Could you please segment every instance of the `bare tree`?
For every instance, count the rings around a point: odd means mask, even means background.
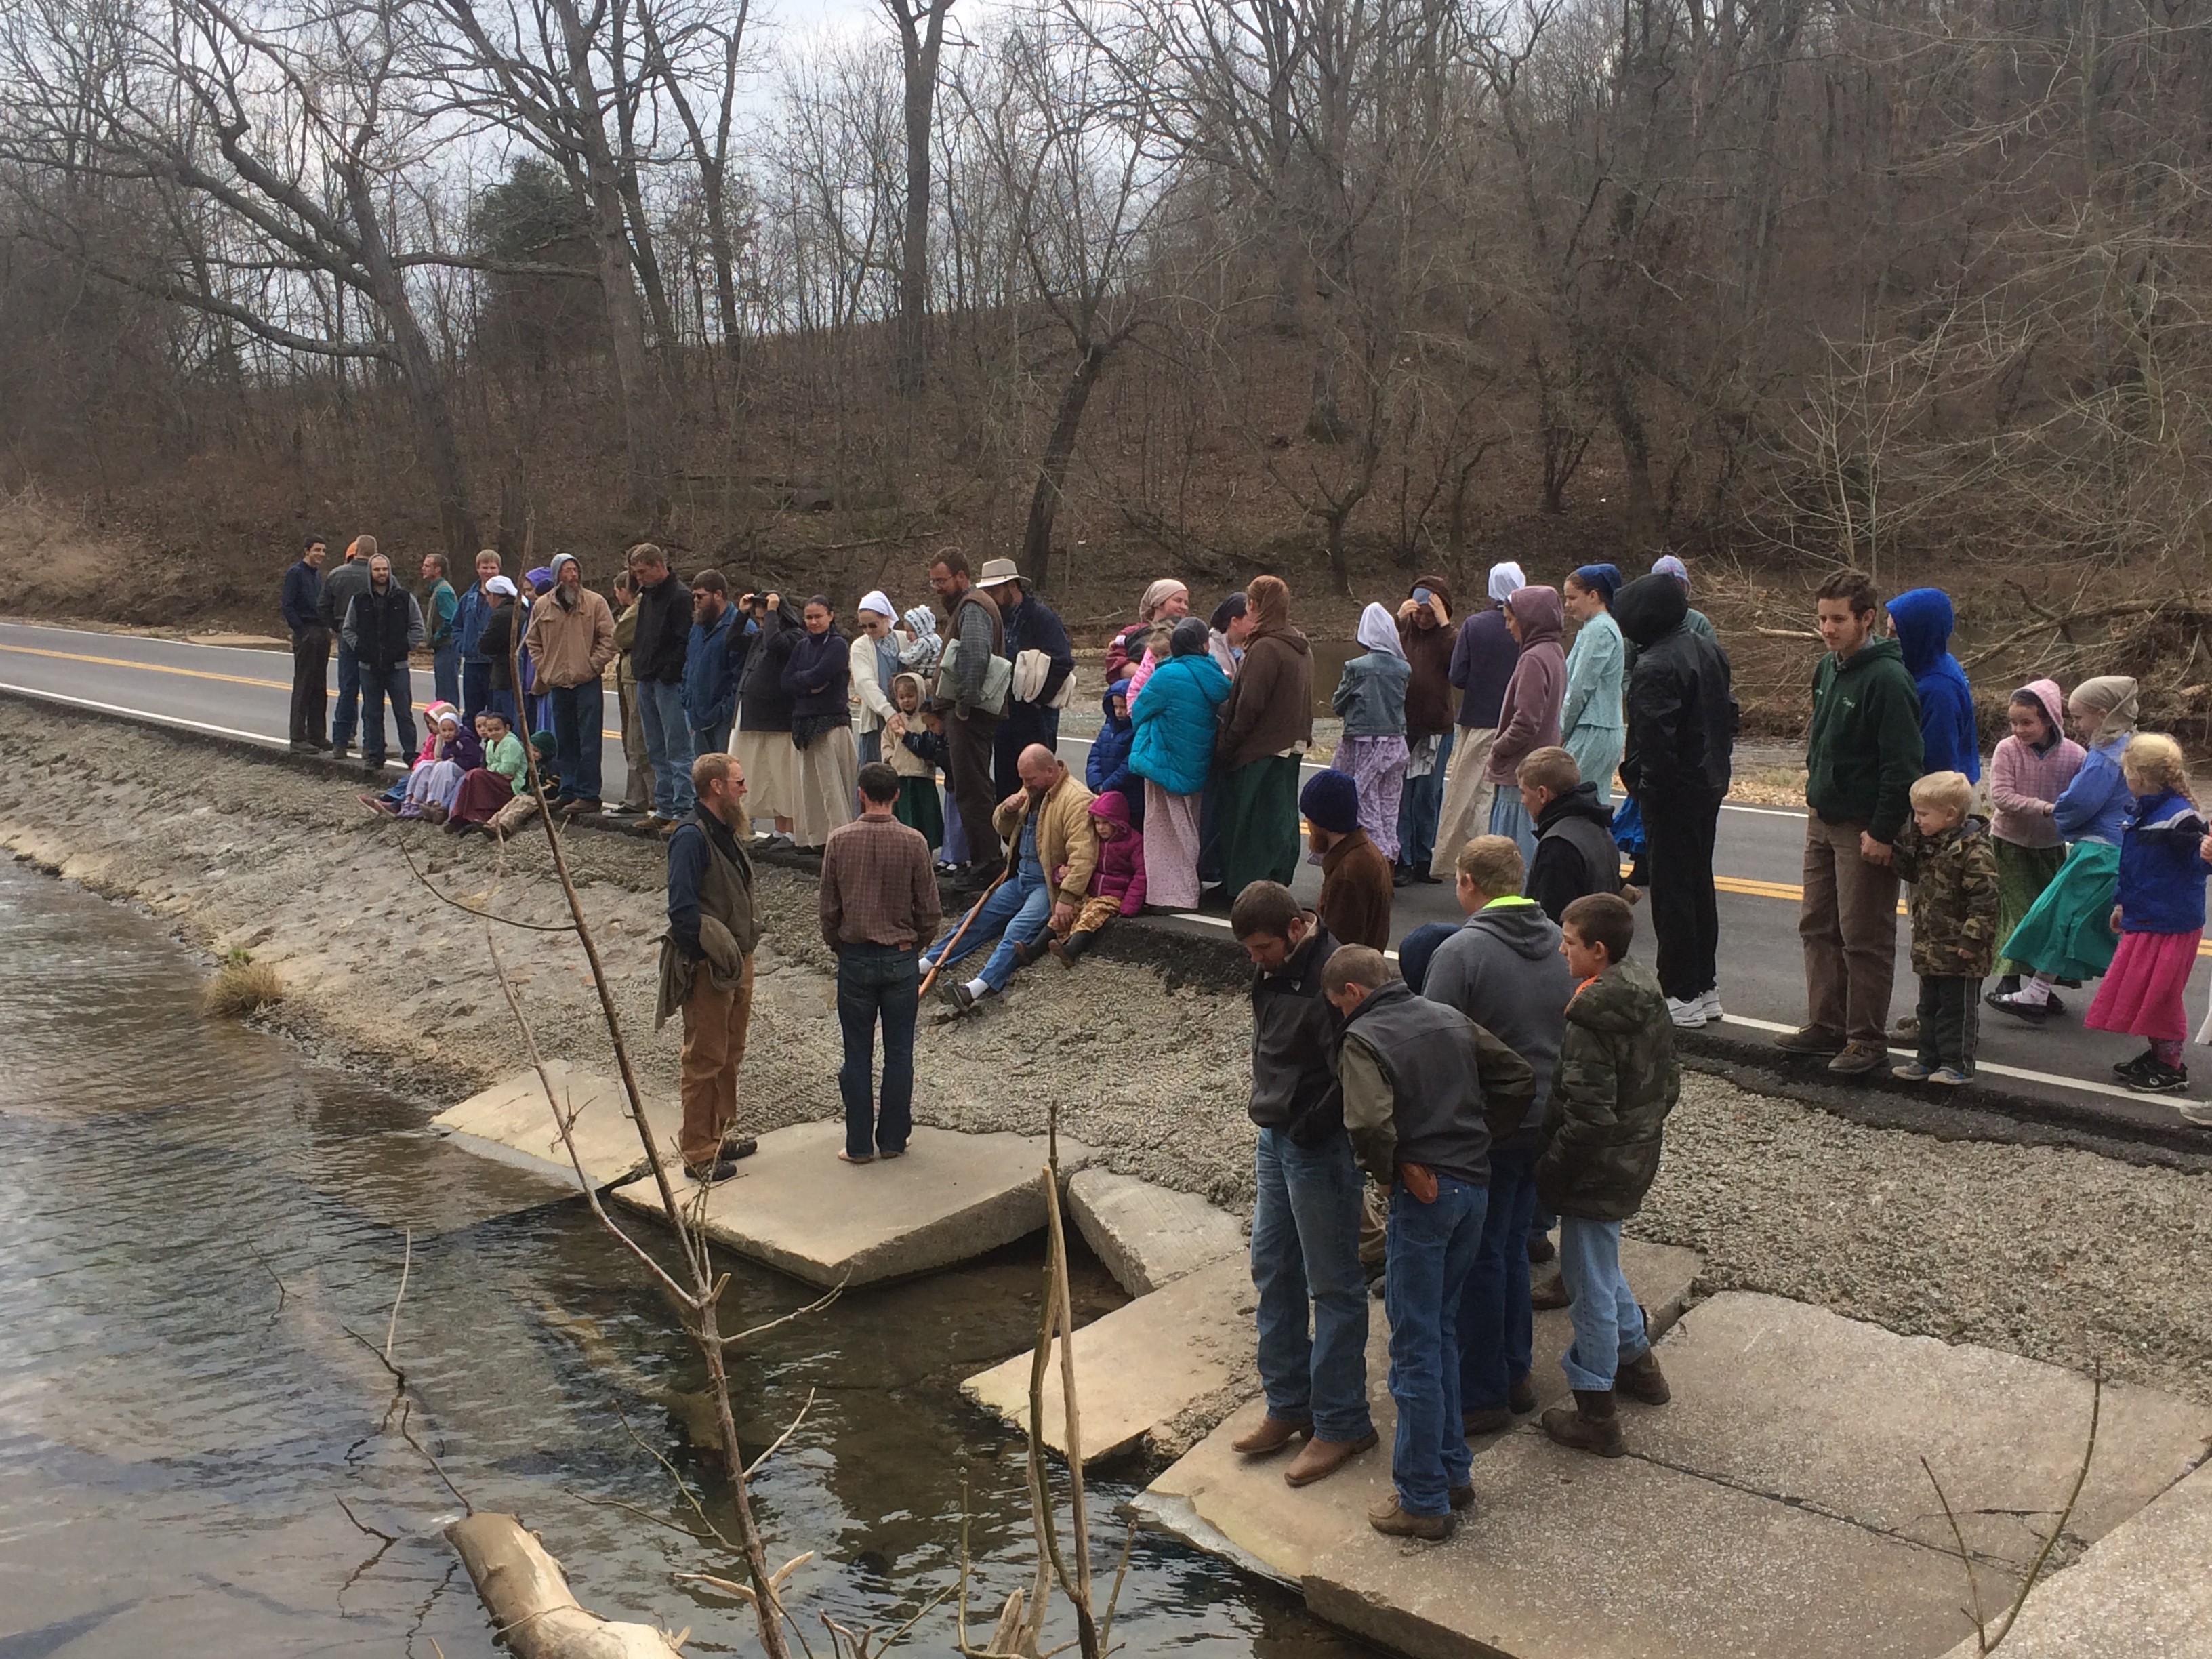
[[[923,387],[927,353],[928,252],[932,191],[932,137],[945,27],[953,0],[881,0],[898,32],[903,79],[903,124],[905,147],[905,188],[898,272],[899,300],[895,343],[895,382],[901,392],[912,397]]]

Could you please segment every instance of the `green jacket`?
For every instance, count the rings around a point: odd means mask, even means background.
[[[1900,878],[1911,884],[1911,960],[1915,973],[1924,977],[1987,978],[1993,968],[2000,910],[1998,872],[1984,820],[1970,816],[1960,826],[1927,838],[1909,821],[1894,842],[1893,866]]]
[[[1680,1076],[1665,1001],[1650,968],[1629,957],[1583,986],[1568,1004],[1564,1042],[1553,1076],[1542,1133],[1545,1144],[1534,1172],[1538,1193],[1545,1206],[1556,1213],[1600,1221],[1620,1221],[1636,1214],[1660,1166],[1664,1121],[1680,1097]]]
[[[1923,757],[1917,695],[1899,646],[1893,639],[1874,637],[1847,659],[1840,661],[1832,652],[1824,654],[1815,672],[1808,744],[1807,804],[1826,823],[1865,823],[1875,840],[1893,844],[1910,814],[1909,790],[1923,772]]]

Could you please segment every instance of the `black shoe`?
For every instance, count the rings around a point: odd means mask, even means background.
[[[2130,1082],[2148,1066],[2157,1063],[2155,1053],[2147,1048],[2143,1053],[2130,1060],[2115,1063],[2111,1069],[2114,1074],[2124,1082]]]
[[[2046,1014],[2051,1017],[2063,1017],[2067,1012],[2066,1006],[2055,992],[2047,997],[2045,1006]]]
[[[712,1186],[734,1177],[737,1172],[734,1164],[726,1158],[719,1158],[710,1164],[686,1164],[684,1170],[685,1176],[697,1185]]]
[[[750,1136],[729,1136],[725,1139],[720,1150],[720,1158],[723,1160],[734,1161],[754,1155],[758,1150],[758,1139]]]
[[[1413,884],[1415,878],[1414,872],[1408,866],[1401,866],[1394,867],[1393,885],[1395,889],[1403,889]]]
[[[330,750],[331,758],[342,761],[350,757],[351,752],[350,742],[340,741],[333,744]]]
[[[1526,1373],[1511,1382],[1509,1400],[1510,1409],[1516,1415],[1524,1415],[1535,1410],[1538,1403],[1531,1376]]]
[[[1998,995],[2015,994],[2020,988],[2020,975],[2015,974],[2003,975],[1997,979],[1984,1000],[1992,1000]]]
[[[2049,1008],[2046,1003],[2031,1003],[2021,1001],[2016,996],[2008,996],[1993,994],[1986,1000],[1990,1006],[2021,1019],[2031,1024],[2039,1025],[2044,1024],[2048,1017]]]
[[[944,997],[957,1014],[966,1014],[975,1006],[976,1000],[975,994],[963,981],[954,981],[945,988]]]
[[[1547,1233],[1532,1232],[1527,1236],[1526,1245],[1527,1255],[1531,1265],[1540,1265],[1550,1262],[1556,1258],[1557,1251]]]
[[[307,739],[293,739],[289,743],[288,752],[292,755],[312,755],[317,752],[315,744]]]
[[[385,768],[385,758],[381,754],[373,757],[364,755],[361,761],[362,770],[366,774],[380,775]]]
[[[2145,1093],[2176,1093],[2186,1089],[2189,1073],[2185,1066],[2171,1066],[2153,1058],[2148,1065],[2126,1079],[2127,1087],[2133,1091]]]
[[[1426,870],[1416,868],[1414,878],[1419,884],[1441,884],[1443,878]]]

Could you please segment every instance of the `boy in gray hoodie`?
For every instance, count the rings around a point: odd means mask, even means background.
[[[1471,1435],[1500,1431],[1536,1404],[1529,1377],[1533,1358],[1533,1326],[1527,1244],[1536,1203],[1534,1172],[1539,1150],[1538,1133],[1565,1031],[1565,1010],[1572,989],[1566,963],[1559,955],[1560,931],[1534,901],[1519,896],[1525,872],[1519,848],[1508,836],[1482,836],[1467,843],[1457,860],[1457,896],[1468,919],[1434,954],[1422,989],[1426,998],[1454,1006],[1521,1055],[1534,1071],[1534,1103],[1517,1132],[1492,1142],[1489,1199],[1477,1259],[1466,1283],[1455,1331],[1461,1346],[1461,1402],[1465,1431]]]

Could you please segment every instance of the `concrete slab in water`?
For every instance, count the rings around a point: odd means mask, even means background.
[[[1068,1183],[1068,1210],[1087,1243],[1131,1296],[1141,1296],[1219,1260],[1244,1253],[1246,1235],[1238,1219],[1200,1198],[1099,1168],[1080,1171]]]
[[[1227,1394],[1224,1409],[1255,1387],[1254,1296],[1248,1264],[1240,1255],[1217,1261],[1113,1311],[1076,1331],[1074,1346],[1085,1464],[1127,1450],[1198,1402]],[[962,1391],[978,1403],[1026,1429],[1032,1354],[1022,1353],[964,1382]],[[1055,1342],[1043,1399],[1046,1443],[1065,1457],[1066,1446]]]
[[[2106,1535],[2077,1564],[2039,1582],[2000,1650],[2009,1659],[2212,1659],[2212,1469],[2199,1469]],[[1948,1659],[1977,1659],[1978,1645],[1969,1638]]]
[[[577,1177],[556,1127],[544,1085],[535,1070],[526,1069],[462,1102],[434,1119],[434,1126],[452,1133],[464,1148],[530,1170],[574,1189]],[[645,1157],[618,1079],[572,1069],[565,1061],[553,1060],[545,1066],[558,1100],[574,1115],[571,1132],[581,1163],[594,1188],[608,1186],[645,1167]],[[646,1114],[665,1156],[673,1161],[677,1116],[672,1109],[647,1099]]]
[[[1366,1533],[1365,1508],[1389,1492],[1388,1452],[1395,1411],[1388,1393],[1387,1330],[1379,1302],[1371,1304],[1367,1366],[1370,1409],[1382,1445],[1326,1482],[1295,1492],[1279,1478],[1289,1456],[1255,1462],[1236,1455],[1230,1443],[1265,1416],[1264,1401],[1252,1398],[1161,1475],[1133,1502],[1150,1520],[1199,1547],[1244,1561],[1286,1583],[1300,1582],[1319,1558],[1358,1532]],[[1627,1240],[1622,1254],[1631,1282],[1661,1329],[1679,1315],[1702,1262],[1695,1252]],[[1558,1359],[1572,1338],[1566,1312],[1554,1311],[1536,1316],[1533,1380],[1540,1402],[1553,1404],[1570,1392]],[[1153,1298],[1144,1298],[1120,1313],[1133,1314]]]
[[[1047,1206],[1039,1178],[1048,1152],[1045,1138],[1000,1133],[975,1135],[917,1127],[903,1158],[856,1167],[838,1161],[844,1125],[835,1120],[793,1126],[760,1137],[758,1152],[738,1164],[739,1176],[714,1188],[705,1200],[705,1225],[711,1238],[730,1249],[817,1285],[863,1285],[928,1273],[995,1249],[1044,1226]],[[617,1198],[657,1212],[659,1200],[650,1180],[618,1188]],[[1090,1151],[1062,1137],[1058,1144],[1062,1176],[1088,1162]],[[676,1170],[679,1199],[691,1187]]]
[[[1661,1352],[1675,1402],[1634,1425],[1637,1454],[1942,1549],[1954,1545],[1921,1458],[1932,1466],[1975,1553],[2027,1571],[2078,1472],[2087,1434],[2093,1384],[2080,1373],[1985,1348],[1900,1335],[1803,1304],[1769,1296],[1731,1292],[1702,1304],[1668,1337]],[[2078,1540],[2094,1541],[2148,1503],[2201,1460],[2212,1429],[2212,1408],[2132,1385],[2108,1383],[2104,1391],[2094,1462],[2068,1529]]]

